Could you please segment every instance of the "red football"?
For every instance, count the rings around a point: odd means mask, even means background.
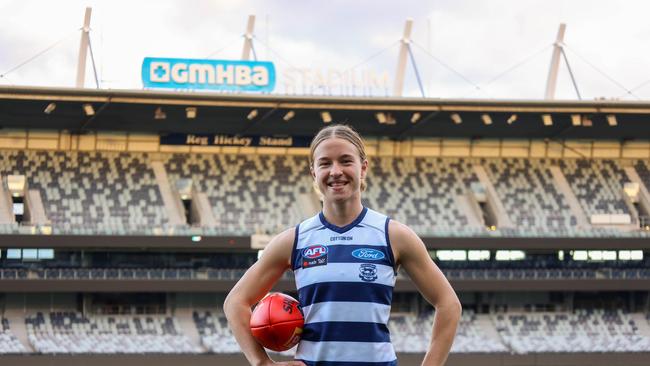
[[[268,349],[279,352],[290,349],[298,343],[304,326],[304,317],[298,301],[292,297],[281,293],[270,293],[259,302],[254,309],[250,321],[250,328],[253,336],[262,346]]]

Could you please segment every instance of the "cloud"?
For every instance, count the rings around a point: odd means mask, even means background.
[[[259,58],[274,61],[280,70],[287,67],[346,70],[353,66],[393,76],[405,20],[410,17],[414,20],[412,50],[427,96],[439,97],[522,98],[539,98],[543,97],[553,44],[559,23],[566,22],[566,54],[583,98],[617,97],[650,79],[648,70],[650,26],[645,19],[650,5],[643,1],[626,1],[625,6],[605,0],[542,1],[534,0],[453,1],[449,0],[396,2],[362,0],[353,2],[337,0],[327,2],[195,0],[190,3],[174,0],[144,2],[120,0],[112,1],[81,1],[5,0],[0,5],[0,11],[8,15],[0,25],[0,73],[6,72],[68,34],[69,39],[0,80],[2,84],[68,86],[74,85],[80,28],[85,7],[93,6],[91,39],[102,86],[109,88],[140,88],[140,65],[145,56],[236,59],[240,57],[248,14],[257,15],[255,49]],[[564,62],[560,70],[557,98],[576,99],[576,93]],[[420,96],[413,68],[409,61],[404,95]],[[650,82],[633,91],[633,99],[650,97]],[[89,67],[86,86],[94,85]]]

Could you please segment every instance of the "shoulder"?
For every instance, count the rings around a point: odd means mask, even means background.
[[[408,241],[414,240],[418,240],[419,238],[411,228],[404,224],[395,220],[390,219],[388,226],[388,230],[391,241],[396,238],[396,244],[405,240]]]
[[[297,227],[293,227],[285,230],[278,234],[269,242],[269,246],[272,245],[281,247],[286,246],[292,247],[297,233]]]
[[[295,227],[289,228],[273,237],[265,248],[263,253],[262,258],[273,262],[283,262],[289,263],[291,256],[296,233],[296,229]]]
[[[417,234],[408,226],[395,220],[391,219],[388,224],[388,236],[395,255],[395,260],[399,263],[406,256],[426,250],[424,244]]]
[[[283,243],[286,244],[287,242],[291,244],[293,243],[296,233],[296,227],[292,227],[285,230],[278,234],[273,238],[271,242]]]

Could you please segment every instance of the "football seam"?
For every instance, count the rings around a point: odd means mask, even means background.
[[[271,298],[267,307],[268,312],[267,317],[269,324],[267,324],[271,330],[271,309],[273,304],[273,300],[276,298]],[[277,339],[274,333],[276,332],[272,332],[270,333],[271,337],[270,338],[272,339],[274,348],[278,348],[278,344]]]
[[[300,319],[294,319],[292,320],[288,320],[280,322],[265,324],[267,325],[257,326],[251,327],[251,329],[260,329],[266,327],[270,327],[274,325],[278,325],[292,322],[296,321],[300,321]],[[303,328],[304,326],[304,319],[303,321]]]

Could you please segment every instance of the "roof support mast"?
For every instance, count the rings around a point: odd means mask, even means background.
[[[545,96],[545,100],[554,100],[557,82],[558,71],[559,71],[560,58],[563,52],[564,37],[566,26],[567,25],[561,22],[557,35],[556,40],[554,44],[554,50],[552,56],[546,87]]]
[[[398,97],[402,96],[403,90],[407,59],[409,51],[409,45],[411,41],[411,32],[413,23],[413,19],[407,19],[406,22],[403,35],[401,42],[395,79],[393,91],[393,96]]]
[[[76,88],[83,88],[85,83],[85,78],[86,62],[87,54],[89,47],[89,39],[90,23],[92,8],[88,6],[85,11],[84,22],[81,35],[78,62],[76,82]]]
[[[246,32],[244,35],[244,42],[241,59],[246,61],[250,60],[250,53],[253,49],[253,54],[255,61],[257,58],[253,46],[254,27],[255,23],[255,15],[249,15],[247,25]]]

